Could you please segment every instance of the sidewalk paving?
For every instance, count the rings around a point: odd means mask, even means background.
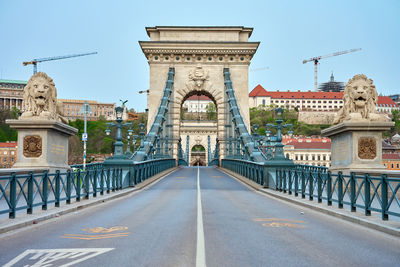
[[[319,204],[315,198],[312,202],[308,198],[302,199],[301,196],[290,195],[286,193],[265,188],[249,179],[227,169],[218,167],[218,169],[254,189],[269,196],[307,208],[338,218],[354,223],[382,232],[395,236],[400,237],[400,221],[392,220],[384,221],[381,218],[379,213],[375,212],[371,212],[371,216],[365,216],[363,212],[359,209],[355,212],[351,212],[348,207],[344,206],[344,208],[340,210],[334,202],[332,206],[328,206],[325,201]]]
[[[97,198],[91,195],[89,199],[82,198],[80,202],[74,202],[70,204],[60,203],[60,207],[56,207],[53,205],[49,205],[47,210],[42,210],[39,206],[34,209],[33,214],[26,214],[26,210],[17,211],[16,218],[14,219],[4,218],[0,219],[0,234],[19,229],[28,226],[66,214],[78,211],[79,210],[99,204],[128,195],[133,195],[139,192],[146,187],[153,183],[178,169],[180,167],[176,167],[164,171],[138,184],[134,187],[127,188],[109,193],[110,194],[104,193],[104,195],[97,194]]]

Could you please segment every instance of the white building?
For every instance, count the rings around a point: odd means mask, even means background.
[[[290,91],[283,92],[279,91],[266,91],[261,85],[257,85],[249,94],[249,104],[250,108],[262,105],[268,106],[273,105],[282,107],[288,109],[296,109],[303,111],[338,111],[343,105],[343,92],[313,92],[309,91],[305,92],[299,91],[294,92]],[[379,96],[378,99],[377,108],[378,112],[381,112],[390,114],[393,109],[399,109],[396,103],[389,97],[383,96]]]
[[[187,112],[193,113],[200,112],[206,112],[207,110],[207,105],[210,103],[212,103],[212,100],[208,97],[204,95],[196,96],[198,95],[194,95],[190,97],[183,103],[183,108],[187,108]]]

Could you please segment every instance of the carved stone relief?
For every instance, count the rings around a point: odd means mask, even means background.
[[[361,159],[375,159],[377,155],[377,151],[376,142],[375,138],[371,137],[362,137],[358,139],[358,157]]]
[[[209,76],[208,71],[204,70],[202,66],[199,63],[194,69],[190,71],[188,76],[189,80],[186,84],[187,89],[191,91],[204,91],[204,90],[208,91],[211,86],[209,82]]]
[[[40,136],[35,135],[33,136],[26,136],[24,137],[23,148],[23,155],[26,157],[37,157],[41,156],[42,152],[42,140]]]

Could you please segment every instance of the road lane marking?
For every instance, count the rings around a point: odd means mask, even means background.
[[[305,228],[304,221],[288,219],[278,218],[256,218],[252,220],[255,222],[265,222],[261,224],[264,227],[269,227],[278,228],[283,227],[294,228],[298,228],[302,229]]]
[[[206,265],[205,251],[204,230],[203,226],[202,207],[201,199],[200,182],[200,169],[198,165],[197,174],[197,226],[197,239],[196,260],[196,267],[205,267]]]
[[[60,237],[61,238],[77,239],[84,240],[95,240],[111,238],[122,237],[126,237],[131,233],[129,232],[115,232],[118,231],[123,231],[128,229],[128,227],[124,226],[113,226],[115,227],[105,228],[103,227],[85,228],[81,230],[90,233],[95,233],[91,235],[89,234],[65,234]]]
[[[222,176],[210,176],[213,178],[222,178]]]
[[[115,248],[73,248],[71,249],[28,249],[6,264],[2,267],[10,267],[19,264],[16,266],[33,266],[38,267],[53,266],[57,266],[64,267],[71,266],[104,253],[109,252]]]

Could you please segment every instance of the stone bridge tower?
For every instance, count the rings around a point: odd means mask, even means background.
[[[231,125],[225,90],[223,72],[223,68],[229,68],[237,101],[244,121],[249,130],[250,121],[249,117],[248,80],[248,69],[252,58],[259,46],[259,42],[249,42],[248,40],[252,33],[253,29],[240,26],[219,27],[215,26],[208,27],[176,26],[145,27],[151,41],[140,41],[139,43],[148,61],[150,68],[150,83],[147,101],[148,111],[148,130],[153,123],[164,89],[169,67],[175,67],[174,86],[170,105],[168,133],[164,133],[173,139],[173,157],[177,157],[178,140],[182,137],[184,146],[187,140],[182,136],[188,134],[187,127],[183,134],[180,113],[182,104],[190,96],[201,93],[211,98],[217,107],[217,122],[215,134],[211,139],[211,148],[215,146],[215,136],[220,142],[220,154],[223,158],[226,152],[227,130],[226,125]],[[201,136],[201,145],[207,147],[207,136]],[[209,130],[197,129],[196,133],[210,134]]]

